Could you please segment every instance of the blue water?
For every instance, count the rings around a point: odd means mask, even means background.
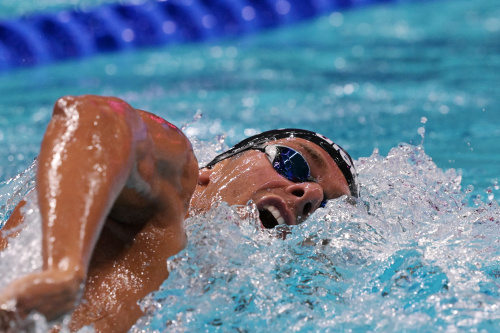
[[[136,329],[180,331],[348,331],[413,332],[498,331],[500,313],[498,224],[500,220],[499,198],[500,76],[500,8],[495,0],[464,1],[460,0],[377,6],[333,14],[300,25],[218,42],[151,49],[0,73],[0,179],[8,179],[29,166],[36,154],[54,102],[61,95],[90,93],[120,96],[136,107],[152,111],[181,126],[201,112],[204,116],[185,130],[194,143],[200,161],[207,161],[215,152],[221,134],[229,146],[247,135],[278,127],[295,126],[322,132],[347,149],[355,160],[360,174],[362,201],[355,207],[341,200],[329,204],[284,241],[256,230],[251,218],[241,221],[233,209],[221,205],[206,216],[188,218],[186,225],[190,239],[189,247],[170,262],[172,273],[161,291],[143,305],[153,314],[142,319]],[[10,14],[24,10],[14,6]],[[26,247],[34,250],[36,242]]]
[[[385,159],[377,154],[358,160],[364,191],[363,202],[355,206],[344,200],[331,202],[302,225],[294,229],[284,242],[272,233],[262,233],[252,219],[240,221],[233,210],[223,206],[204,216],[188,219],[187,225],[190,242],[187,249],[172,259],[170,263],[172,274],[160,290],[144,302],[144,308],[152,312],[151,316],[143,318],[133,331],[212,332],[274,332],[278,331],[323,332],[497,332],[500,324],[499,299],[499,268],[498,226],[500,208],[496,202],[470,207],[460,186],[460,178],[454,170],[442,172],[419,147],[404,145],[391,150]]]

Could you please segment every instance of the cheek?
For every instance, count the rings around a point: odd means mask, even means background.
[[[252,185],[253,180],[248,177],[248,173],[233,173],[221,182],[221,186],[218,194],[221,198],[223,202],[224,201],[231,205],[236,204],[245,204],[246,202],[245,197],[247,197],[249,192],[253,186]]]
[[[264,173],[260,170],[254,167],[250,169],[251,168],[247,166],[235,169],[224,177],[218,180],[217,184],[217,193],[213,193],[218,197],[219,200],[224,201],[231,205],[237,204],[244,205],[249,201],[256,190],[261,184],[263,179]]]

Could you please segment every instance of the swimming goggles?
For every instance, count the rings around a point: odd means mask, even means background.
[[[357,173],[353,161],[347,152],[343,148],[336,144],[326,137],[318,133],[301,129],[287,128],[289,129],[280,129],[268,131],[252,136],[241,141],[228,150],[218,155],[210,162],[205,167],[210,169],[216,164],[221,161],[236,155],[246,150],[256,147],[264,147],[265,144],[272,141],[288,138],[301,138],[313,143],[321,148],[329,154],[332,159],[337,165],[344,176],[350,188],[351,195],[355,197],[359,197],[359,186],[357,180]],[[291,172],[295,174],[302,174],[301,168],[293,167]],[[295,162],[297,158],[293,158],[294,165],[301,165]],[[279,168],[285,170],[280,164],[277,164]]]
[[[254,146],[248,149],[257,150],[265,153],[272,166],[276,172],[288,180],[295,183],[310,182],[315,182],[314,178],[311,176],[309,164],[304,156],[296,150],[287,146],[271,144],[272,145]],[[324,207],[326,204],[326,198],[321,202],[320,207]]]

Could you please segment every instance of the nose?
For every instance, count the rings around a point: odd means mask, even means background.
[[[296,183],[291,185],[287,187],[287,193],[291,194],[292,205],[293,205],[298,225],[300,223],[301,223],[320,206],[324,196],[322,187],[319,184],[311,182],[306,182],[302,183]]]

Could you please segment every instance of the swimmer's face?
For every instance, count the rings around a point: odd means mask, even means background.
[[[319,208],[324,199],[333,199],[350,193],[347,182],[339,168],[325,151],[316,145],[306,140],[298,138],[289,138],[270,142],[269,144],[280,144],[291,148],[301,153],[309,165],[313,181],[295,183],[282,176],[274,169],[265,153],[257,150],[248,150],[234,157],[219,162],[211,169],[202,169],[199,176],[198,185],[191,201],[191,209],[196,212],[203,212],[209,210],[212,205],[220,201],[226,202],[230,205],[245,205],[251,201],[257,206],[264,227],[273,227],[280,223],[291,225],[301,224],[312,212]]]

